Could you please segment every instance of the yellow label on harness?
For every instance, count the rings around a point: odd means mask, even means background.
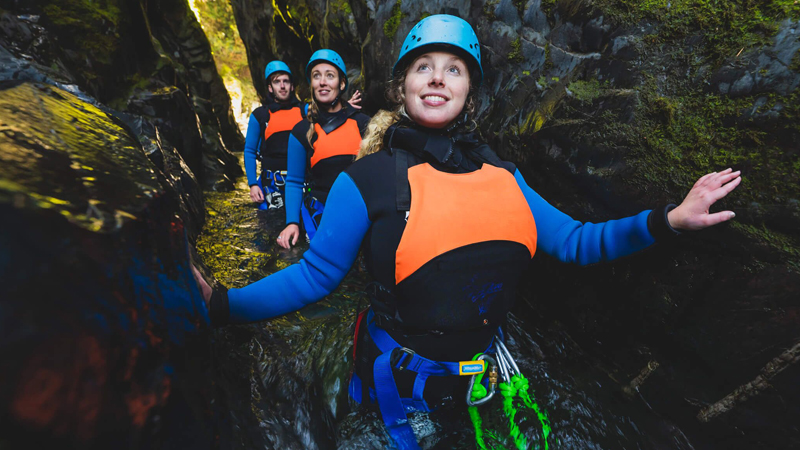
[[[477,361],[459,361],[459,375],[465,375],[469,376],[474,375],[481,374],[485,372],[485,360],[479,360]]]

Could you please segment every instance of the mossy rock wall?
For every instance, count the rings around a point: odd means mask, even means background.
[[[480,131],[502,156],[517,163],[530,185],[561,210],[583,221],[609,220],[670,202],[679,202],[700,175],[730,167],[743,170],[743,185],[713,209],[732,209],[738,214],[734,222],[698,233],[689,233],[672,243],[656,247],[639,256],[608,265],[582,269],[563,266],[543,256],[536,259],[518,309],[531,320],[566,322],[579,343],[597,354],[613,379],[626,386],[653,359],[661,364],[639,391],[658,413],[674,419],[701,448],[785,448],[800,444],[800,436],[789,418],[798,416],[797,314],[800,291],[800,126],[798,88],[800,81],[800,5],[790,1],[673,1],[633,2],[625,0],[497,0],[447,3],[406,0],[351,5],[359,35],[328,35],[324,45],[342,53],[349,67],[362,67],[366,113],[385,107],[384,87],[404,36],[421,17],[442,12],[460,15],[472,24],[480,38],[485,79],[477,94]],[[302,12],[284,2],[262,3],[242,0],[232,2],[256,80],[268,60],[281,58],[300,74],[312,50],[322,47],[320,13]]]
[[[234,185],[230,178],[242,173],[230,151],[242,150],[244,140],[234,120],[227,91],[215,68],[209,45],[186,0],[163,2],[59,0],[52,2],[37,1],[28,2],[10,2],[2,12],[0,42],[7,50],[18,58],[37,63],[51,80],[70,85],[118,111],[128,111],[130,98],[140,97],[143,92],[156,93],[160,90],[176,87],[191,104],[209,104],[208,114],[198,111],[210,145],[189,149],[177,143],[172,143],[189,163],[191,169],[206,189],[230,189]],[[195,153],[203,153],[210,164],[198,164]],[[22,79],[20,74],[6,73],[3,78]],[[150,116],[155,120],[172,120],[167,117]]]

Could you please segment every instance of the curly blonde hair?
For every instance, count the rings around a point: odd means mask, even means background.
[[[377,152],[382,148],[385,135],[389,127],[404,118],[411,120],[405,111],[405,86],[406,75],[404,71],[401,75],[389,81],[386,92],[386,98],[394,107],[391,111],[385,110],[378,111],[368,124],[366,135],[363,139],[356,160]],[[465,103],[463,112],[467,114],[467,122],[463,125],[472,130],[478,127],[472,118],[475,108],[475,104],[472,85]]]

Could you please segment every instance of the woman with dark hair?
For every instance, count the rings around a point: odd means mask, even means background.
[[[585,265],[623,257],[680,234],[680,230],[697,230],[731,219],[731,210],[710,214],[709,207],[740,184],[739,173],[727,170],[702,176],[679,206],[667,205],[626,218],[595,224],[575,221],[546,202],[527,183],[513,164],[500,159],[472,130],[472,95],[483,79],[479,44],[471,25],[458,17],[437,14],[421,20],[408,34],[395,65],[389,95],[396,102],[393,111],[381,111],[371,121],[357,161],[339,175],[330,192],[323,221],[301,262],[243,288],[213,292],[200,280],[209,300],[213,324],[260,321],[291,312],[317,301],[336,288],[353,263],[363,242],[368,269],[375,281],[367,288],[372,300],[368,311],[360,315],[356,328],[356,368],[349,391],[355,401],[377,401],[386,427],[399,449],[419,448],[405,414],[409,411],[428,411],[445,402],[463,398],[467,383],[463,362],[470,362],[477,353],[495,351],[498,329],[503,327],[515,297],[518,281],[538,249],[560,260]],[[471,214],[474,204],[481,204],[481,214]]]
[[[295,244],[300,235],[300,216],[309,241],[314,235],[321,219],[328,193],[336,177],[353,162],[359,148],[369,117],[359,112],[356,108],[342,101],[342,96],[346,91],[349,83],[344,62],[336,52],[324,48],[314,53],[307,64],[306,75],[312,90],[312,99],[305,120],[298,123],[292,130],[289,138],[286,186],[286,228],[277,236],[278,244],[285,248]],[[303,192],[307,182],[308,192]]]

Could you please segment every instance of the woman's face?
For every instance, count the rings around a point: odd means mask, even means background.
[[[470,87],[470,77],[466,62],[459,57],[451,53],[438,51],[424,54],[415,59],[406,71],[405,87],[405,109],[410,118],[420,125],[431,128],[444,128],[456,119],[461,113],[464,107]]]
[[[315,99],[321,103],[331,103],[340,93],[344,86],[344,80],[340,80],[339,71],[335,66],[327,63],[318,63],[312,68],[311,75],[311,86]]]

